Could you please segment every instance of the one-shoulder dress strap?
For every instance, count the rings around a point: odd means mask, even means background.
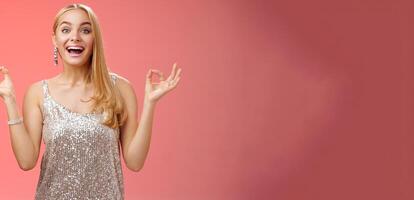
[[[45,99],[48,95],[48,86],[46,80],[42,80],[43,95],[43,96]]]
[[[111,73],[113,74],[110,74],[111,78],[113,84],[115,85],[117,79],[117,75],[115,73]]]

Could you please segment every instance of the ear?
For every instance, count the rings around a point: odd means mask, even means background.
[[[52,42],[55,48],[57,46],[56,37],[55,33],[53,33],[52,36]]]

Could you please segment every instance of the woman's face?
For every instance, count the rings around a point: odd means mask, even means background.
[[[66,12],[59,18],[58,25],[52,38],[55,45],[58,49],[60,55],[64,63],[73,66],[83,66],[88,63],[93,51],[94,33],[93,35],[92,30],[91,23],[88,16],[86,12],[80,9],[74,9]]]

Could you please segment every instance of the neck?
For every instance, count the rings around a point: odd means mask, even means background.
[[[89,65],[75,66],[74,66],[64,63],[63,71],[59,76],[58,78],[60,83],[62,84],[70,86],[68,87],[73,87],[82,85],[86,85],[86,76],[88,72]]]

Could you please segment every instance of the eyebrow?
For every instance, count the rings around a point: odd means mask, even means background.
[[[73,25],[72,24],[72,23],[66,21],[62,21],[60,24],[60,25],[65,24]],[[84,22],[79,25],[81,26],[87,24],[87,25],[91,25],[91,23],[89,22]]]

